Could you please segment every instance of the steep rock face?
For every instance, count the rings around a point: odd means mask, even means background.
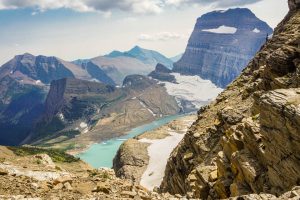
[[[173,82],[174,84],[176,81],[175,76],[170,74],[172,71],[163,65],[159,63],[158,65],[157,63],[155,70],[151,72],[148,76],[161,81]]]
[[[292,9],[275,30],[274,35],[262,48],[239,77],[222,93],[217,97],[216,101],[198,111],[198,118],[189,130],[181,144],[174,150],[169,160],[161,190],[166,192],[186,194],[191,197],[209,199],[227,198],[231,196],[239,196],[254,193],[267,193],[275,195],[279,195],[292,189],[294,185],[299,185],[299,153],[300,149],[299,142],[299,93],[300,81],[299,77],[300,61],[299,49],[300,41],[299,23],[300,13],[297,7],[292,5]],[[296,2],[291,0],[290,4]]]
[[[0,144],[13,145],[18,145],[28,134],[31,128],[39,116],[43,111],[43,103],[45,99],[47,92],[47,88],[40,85],[23,84],[19,82],[12,77],[8,75],[0,79],[0,140]]]
[[[199,75],[202,79],[208,79],[218,86],[224,88],[239,75],[243,68],[244,68],[266,40],[267,35],[272,33],[272,29],[264,22],[258,19],[250,10],[238,8],[236,9],[230,9],[226,11],[215,11],[204,15],[198,19],[193,32],[190,38],[185,52],[180,60],[174,64],[173,71],[185,74]]]
[[[29,137],[23,143],[41,144],[59,148],[79,148],[83,147],[91,142],[107,139],[121,135],[132,128],[137,126],[167,115],[178,114],[180,110],[174,98],[167,94],[166,90],[155,81],[141,75],[132,75],[125,78],[123,87],[120,88],[100,83],[85,81],[77,79],[63,79],[52,82],[50,90],[45,103],[45,110],[42,117]]]

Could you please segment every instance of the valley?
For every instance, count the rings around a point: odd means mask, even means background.
[[[43,0],[19,3],[0,0],[0,23],[5,22],[4,36],[0,38],[6,49],[10,51],[5,39],[14,41],[15,53],[0,68],[0,199],[9,200],[79,199],[144,200],[210,200],[217,199],[240,200],[300,200],[300,0],[274,1],[272,5],[266,1],[151,1],[127,1],[111,2],[77,1],[47,2]],[[200,8],[201,17],[197,14],[196,22],[188,37],[182,28],[194,11]],[[63,59],[58,57],[19,52],[41,52],[66,56],[71,53],[64,50],[73,52],[73,59]],[[285,16],[275,29],[274,10],[282,14],[283,5],[287,6]],[[10,20],[2,17],[17,14],[28,21],[28,29],[24,27],[24,21],[15,22],[17,15]],[[186,46],[175,54],[175,43],[184,41]],[[23,31],[21,36],[16,32],[9,34],[18,24]],[[35,32],[36,43],[27,35]],[[47,34],[51,35],[51,45],[46,41]],[[75,28],[73,36],[64,37]],[[164,56],[165,52],[173,52],[173,56]],[[27,40],[33,48],[25,48]],[[269,11],[261,11],[267,4]],[[50,32],[47,26],[57,28]],[[36,47],[42,43],[45,50]],[[18,42],[16,35],[23,40]]]

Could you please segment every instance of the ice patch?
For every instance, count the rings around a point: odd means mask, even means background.
[[[259,33],[262,32],[258,29],[256,28],[251,31],[255,33]]]
[[[238,29],[234,27],[230,27],[228,26],[223,25],[219,27],[214,29],[203,29],[202,31],[215,33],[222,34],[235,34],[237,30]]]
[[[34,83],[39,84],[41,84],[41,82],[42,81],[38,80]]]
[[[170,73],[175,76],[176,81],[178,84],[167,82],[163,82],[166,89],[168,93],[169,94],[175,97],[175,99],[179,102],[181,102],[181,100],[185,100],[190,102],[198,108],[206,104],[217,97],[217,95],[223,91],[223,89],[219,88],[215,85],[209,80],[204,80],[202,79],[198,76],[188,76],[182,75],[178,73]]]

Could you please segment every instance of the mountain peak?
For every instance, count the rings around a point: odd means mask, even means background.
[[[129,53],[136,53],[144,51],[146,49],[141,48],[141,47],[137,45],[135,46],[131,49],[128,51],[126,52]]]

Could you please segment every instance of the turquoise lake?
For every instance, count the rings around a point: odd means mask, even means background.
[[[88,149],[84,152],[77,155],[77,157],[79,157],[84,161],[88,163],[95,168],[104,167],[106,167],[111,168],[113,164],[113,159],[117,152],[117,151],[122,143],[128,139],[134,137],[147,131],[150,131],[170,122],[171,121],[183,116],[184,115],[175,115],[173,116],[168,116],[152,122],[148,124],[137,127],[128,132],[128,134],[115,138],[105,141],[101,143],[94,144]]]

